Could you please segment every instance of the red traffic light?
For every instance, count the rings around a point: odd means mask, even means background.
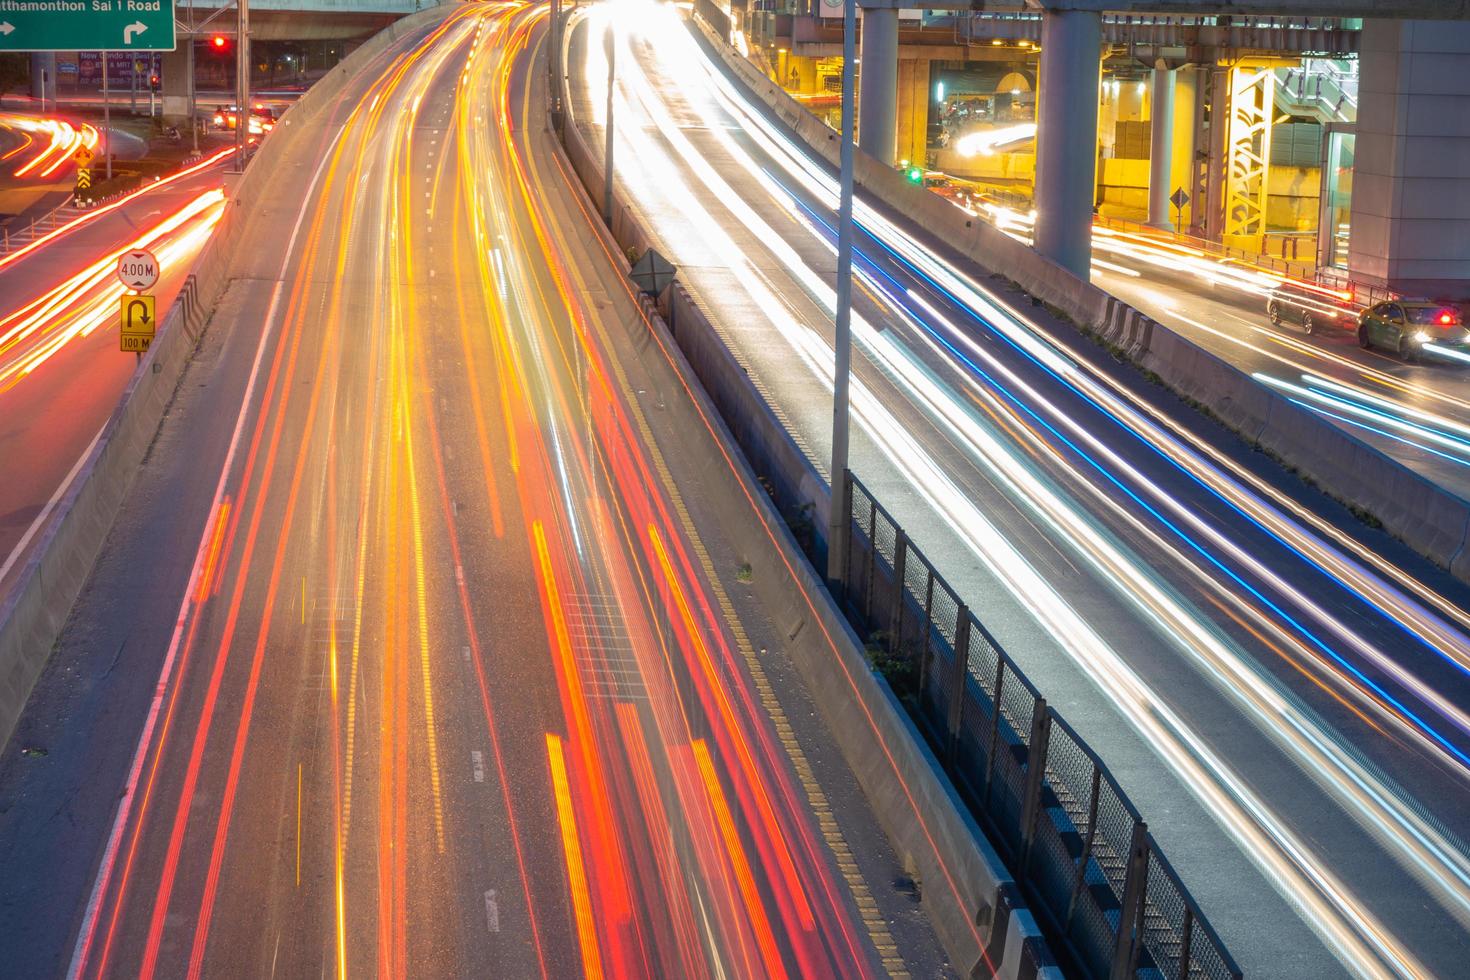
[[[225,37],[220,35],[214,35],[212,38],[212,46],[217,50],[222,49],[226,46],[227,42]]]
[[[1448,325],[1454,323],[1454,318],[1452,313],[1445,311],[1440,314],[1439,320],[1441,324]]]

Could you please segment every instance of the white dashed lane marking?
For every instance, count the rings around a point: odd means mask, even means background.
[[[485,892],[485,904],[488,928],[491,933],[498,933],[500,928],[496,891],[492,889]]]

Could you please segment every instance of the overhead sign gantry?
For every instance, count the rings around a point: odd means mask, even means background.
[[[176,47],[174,0],[0,0],[0,52],[76,50],[173,51]]]

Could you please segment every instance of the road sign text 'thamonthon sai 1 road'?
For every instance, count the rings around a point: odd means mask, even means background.
[[[174,0],[0,0],[0,51],[109,50],[174,50],[176,46]]]

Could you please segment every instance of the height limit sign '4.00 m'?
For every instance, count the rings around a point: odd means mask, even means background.
[[[112,50],[171,51],[176,48],[174,0],[0,0],[0,51]]]
[[[129,289],[140,292],[150,289],[157,283],[160,276],[158,259],[148,250],[139,249],[123,253],[119,258],[116,272],[119,280]]]

